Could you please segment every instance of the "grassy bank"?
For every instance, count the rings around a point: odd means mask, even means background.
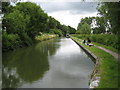
[[[118,40],[118,36],[117,35],[113,35],[99,34],[74,34],[73,36],[78,38],[81,39],[85,39],[86,41],[87,38],[91,38],[89,39],[93,42],[92,43],[97,45],[100,46],[104,47],[110,50],[115,52],[120,53],[120,51],[117,51],[120,49]]]
[[[43,41],[48,40],[52,38],[57,37],[57,35],[53,34],[42,34],[41,36],[37,36],[36,35],[35,40],[39,41]]]
[[[115,58],[113,56],[106,52],[100,49],[93,46],[91,47],[88,46],[83,44],[82,42],[83,41],[75,37],[72,37],[73,39],[86,48],[96,55],[99,59],[99,65],[95,68],[97,69],[99,74],[97,74],[101,77],[100,79],[99,86],[96,88],[118,88],[118,80],[119,82],[118,78],[119,74],[118,73],[118,64],[116,59],[115,61]]]
[[[59,35],[51,34],[42,34],[38,36],[35,36],[35,38],[31,38],[26,34],[25,33],[21,35],[15,34],[7,34],[5,31],[2,35],[2,42],[3,40],[2,47],[2,51],[5,52],[18,49],[19,48],[30,46],[37,41],[42,41],[50,39],[55,37]]]

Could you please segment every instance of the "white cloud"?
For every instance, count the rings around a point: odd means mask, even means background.
[[[77,29],[78,23],[79,23],[81,18],[88,17],[97,16],[97,12],[96,8],[98,3],[96,2],[76,2],[77,1],[75,0],[75,2],[67,2],[65,2],[69,0],[51,0],[53,1],[49,0],[23,0],[26,1],[30,1],[36,3],[38,4],[36,5],[40,5],[45,12],[49,14],[48,15],[53,17],[59,21],[61,22],[61,24],[69,25]],[[70,0],[72,1],[74,0]],[[55,1],[57,2],[54,2]]]
[[[75,15],[70,13],[70,11],[61,11],[57,12],[49,13],[47,14],[53,17],[59,21],[61,22],[61,24],[69,25],[77,29],[78,23],[79,23],[81,18],[88,17],[97,16],[97,12],[93,13],[88,13],[90,14],[86,13],[88,14],[75,14]]]
[[[60,3],[56,2],[52,2],[50,3],[42,2],[44,3],[40,3],[40,5],[44,11],[48,13],[48,15],[53,17],[59,21],[61,22],[61,24],[69,25],[77,29],[78,23],[79,23],[81,18],[88,17],[97,16],[97,12],[96,8],[98,3],[94,2],[58,2]]]

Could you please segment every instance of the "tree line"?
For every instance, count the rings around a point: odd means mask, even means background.
[[[10,5],[10,3],[8,2],[2,2],[2,11],[4,14],[4,16],[2,22],[2,31],[3,47],[3,51],[10,50],[14,49],[18,47],[28,46],[32,44],[35,40],[35,36],[40,35],[40,32],[44,33],[48,33],[57,34],[60,36],[65,36],[66,34],[67,33],[74,34],[76,30],[73,27],[69,26],[63,25],[58,21],[52,17],[47,15],[42,9],[42,8],[34,3],[28,2],[20,2],[18,3],[14,6]]]
[[[100,4],[99,2],[97,9],[99,13],[97,13],[101,16],[97,17],[99,16],[95,17],[88,17],[82,18],[79,24],[78,25],[76,33],[79,34],[92,34],[90,33],[96,34],[107,33],[111,32],[113,34],[118,34],[120,32],[120,28],[119,23],[120,23],[119,18],[120,20],[119,16],[120,8],[120,2],[101,2]]]

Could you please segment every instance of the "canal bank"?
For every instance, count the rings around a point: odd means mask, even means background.
[[[92,56],[94,57],[95,56],[91,54],[91,52],[95,54],[98,58],[96,58],[98,63],[96,63],[96,66],[94,71],[91,77],[92,77],[90,85],[91,88],[118,88],[118,76],[119,78],[118,71],[118,64],[120,64],[116,62],[115,58],[108,53],[104,51],[99,49],[99,48],[93,46],[91,47],[87,46],[89,45],[84,45],[82,40],[79,39],[75,37],[72,37],[72,39],[80,45],[81,48],[81,46],[85,48],[83,49],[87,51],[87,54],[88,53]],[[87,50],[86,49],[87,47]]]
[[[5,38],[7,38],[7,40],[2,43],[2,52],[5,52],[14,51],[20,48],[29,47],[33,45],[37,42],[39,42],[51,39],[59,36],[56,34],[43,33],[42,35],[42,33],[38,35],[32,38],[32,39],[26,36],[25,37],[25,38],[21,36],[22,38],[22,39],[21,41],[19,37],[18,39],[14,37],[13,37],[14,35],[13,36],[11,35],[6,36],[6,37],[3,36],[3,41],[4,39]],[[12,38],[8,39],[10,38],[8,37],[12,37]],[[12,39],[13,38],[13,39],[14,40],[10,40]]]
[[[99,64],[99,60],[97,56],[95,55],[89,50],[80,44],[77,40],[78,39],[76,39],[72,37],[71,39],[85,51],[87,55],[88,54],[89,55],[95,64],[95,67],[92,74],[91,75],[91,79],[89,83],[89,88],[93,88],[97,87],[100,80],[100,76],[97,75],[99,75],[98,72],[97,68]]]
[[[58,37],[58,35],[52,34],[43,34],[41,35],[39,37],[39,35],[35,37],[35,41],[36,40],[41,42],[42,41],[48,40],[53,38]]]

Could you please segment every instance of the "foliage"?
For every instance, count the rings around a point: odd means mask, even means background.
[[[41,35],[39,37],[39,35],[35,37],[36,40],[41,41],[47,40],[53,38],[57,36],[54,34],[43,34]]]
[[[92,19],[95,17],[85,17],[84,19],[83,17],[78,25],[78,28],[76,29],[79,29],[79,26],[85,23],[89,24],[89,26],[92,22]]]
[[[50,29],[50,33],[52,34],[56,34],[60,36],[59,37],[63,36],[62,31],[58,29]]]
[[[2,36],[3,44],[2,42],[2,47],[3,51],[10,50],[14,50],[14,49],[19,47],[19,44],[21,44],[21,41],[18,35],[19,34],[8,34],[5,32],[3,32]]]
[[[60,24],[60,22],[53,18],[54,17],[49,16],[42,10],[40,6],[36,5],[35,3],[27,2],[20,2],[15,5],[16,6],[11,6],[10,3],[5,2],[4,4],[3,2],[3,8],[2,6],[4,14],[4,15],[2,23],[3,24],[2,27],[3,33],[5,30],[6,34],[2,36],[5,37],[5,36],[8,37],[3,39],[3,40],[8,39],[6,40],[7,42],[9,38],[9,34],[10,36],[13,35],[18,35],[18,36],[20,40],[21,45],[17,45],[20,46],[24,46],[24,45],[28,46],[30,45],[35,41],[35,37],[41,34],[38,32],[45,33],[49,33],[49,32],[54,34],[58,34],[60,36],[66,35],[66,33],[75,33],[75,29],[69,26],[64,25]],[[9,45],[11,44],[9,44],[8,47],[10,47]],[[3,44],[8,44],[6,43],[5,43]]]
[[[32,45],[33,41],[32,40],[28,35],[27,33],[22,33],[20,36],[20,38],[22,42],[22,44],[28,46]]]
[[[106,31],[106,27],[107,27],[105,22],[104,17],[96,17],[93,19],[97,22],[95,24],[97,27],[92,28],[93,32],[93,34],[99,34],[107,32]]]
[[[103,18],[104,16],[104,21],[105,19],[107,26],[108,24],[109,30],[110,31],[115,34],[118,34],[119,32],[120,27],[118,23],[120,23],[119,18],[120,20],[119,16],[120,8],[120,2],[103,2],[98,6],[97,10],[98,8],[99,13]]]
[[[10,2],[2,2],[2,11],[3,13],[7,13],[11,12],[13,7],[10,5]]]
[[[3,19],[3,29],[7,28],[6,29],[7,33],[9,34],[13,33],[14,34],[19,34],[20,36],[20,34],[25,32],[26,26],[26,25],[29,21],[29,17],[24,17],[24,15],[17,10],[15,10],[11,13],[7,14],[6,13]]]
[[[120,32],[120,27],[118,23],[120,23],[119,17],[120,7],[120,2],[102,2],[98,5],[97,9],[99,13],[97,13],[101,16],[97,17],[88,17],[82,18],[79,24],[78,25],[77,30],[80,30],[82,24],[86,23],[90,25],[91,27],[92,32],[93,30],[93,34],[98,34],[108,32],[110,32],[114,34],[119,34]],[[96,26],[94,28],[92,25],[92,24]]]
[[[33,3],[29,2],[24,2],[26,3],[17,3],[17,5],[18,6],[14,7],[22,13],[24,13],[24,17],[30,17],[29,20],[29,22],[26,27],[26,30],[28,34],[31,38],[33,38],[37,35],[38,35],[39,32],[45,32],[46,31],[46,27],[47,19],[48,17],[46,13],[43,13],[45,12],[41,9],[42,8]]]
[[[68,30],[69,34],[75,34],[76,30],[77,29],[72,28],[74,27],[68,26],[69,32]]]
[[[85,39],[89,38],[94,42],[96,42],[104,45],[111,46],[117,49],[120,49],[119,43],[118,40],[118,36],[117,35],[113,35],[101,34],[94,34],[88,35],[90,34],[85,35],[87,34],[81,34],[83,35],[80,34],[78,35],[72,35],[74,36],[81,39]]]
[[[90,34],[91,32],[89,24],[85,23],[79,26],[81,27],[77,29],[79,30],[76,31],[76,34]]]
[[[93,32],[93,34],[100,34],[100,33],[105,33],[106,32],[106,28],[107,26],[105,25],[106,23],[105,23],[104,17],[86,17],[81,19],[80,23],[79,23],[77,28],[78,31],[76,32],[78,34],[82,33],[82,34],[88,34],[88,32],[90,33]],[[84,26],[85,27],[84,24],[88,24],[86,25],[86,28],[88,28],[88,25],[89,25],[89,28],[88,31],[87,30],[85,30]],[[85,30],[85,31],[84,31]]]

